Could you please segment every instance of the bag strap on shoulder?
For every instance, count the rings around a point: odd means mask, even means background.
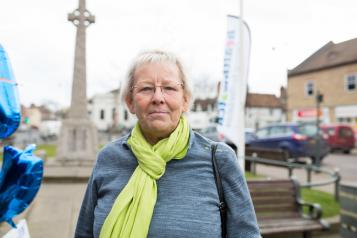
[[[221,219],[222,235],[223,238],[227,237],[226,236],[226,217],[227,209],[223,191],[222,183],[217,164],[216,157],[215,153],[216,155],[217,144],[215,143],[214,142],[211,146],[212,164],[214,175],[216,185],[219,197],[220,202],[219,207]]]

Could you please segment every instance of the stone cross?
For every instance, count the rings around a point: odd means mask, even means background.
[[[90,24],[95,22],[95,18],[85,7],[85,0],[79,0],[79,7],[68,15],[68,20],[72,22],[77,28],[76,38],[75,57],[72,90],[71,104],[67,118],[63,120],[59,139],[56,161],[60,161],[61,165],[68,164],[75,165],[92,164],[95,159],[95,157],[97,150],[97,130],[94,125],[89,119],[87,108],[86,85],[86,29]]]
[[[86,27],[95,22],[95,18],[89,11],[85,9],[85,0],[79,0],[79,7],[68,15],[68,20],[72,22],[77,28],[76,38],[75,57],[72,91],[71,105],[69,113],[70,118],[88,118],[87,108],[86,85]]]

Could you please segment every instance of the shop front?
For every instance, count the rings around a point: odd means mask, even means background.
[[[317,109],[315,108],[300,108],[302,109],[297,109],[292,111],[292,121],[295,122],[311,122],[316,121],[317,117]],[[318,111],[319,115],[319,118],[321,123],[330,123],[331,121],[329,115],[329,108],[325,107],[323,108],[322,108]]]

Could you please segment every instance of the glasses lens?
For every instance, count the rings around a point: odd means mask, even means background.
[[[156,86],[153,84],[143,83],[139,83],[135,86],[132,88],[134,88],[134,92],[138,94],[148,96],[152,96],[155,92],[158,87],[160,88],[162,93],[165,95],[172,96],[177,95],[181,88],[182,88],[182,84],[181,83],[173,82],[169,82],[171,83],[166,83],[162,85],[158,85]]]

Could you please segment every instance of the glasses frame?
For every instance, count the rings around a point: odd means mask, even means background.
[[[156,92],[156,88],[159,87],[160,87],[161,94],[165,96],[167,94],[163,93],[163,87],[168,85],[156,85],[152,84],[153,87],[154,85],[154,92],[151,96],[152,98],[153,94],[154,96]],[[184,84],[181,82],[175,82],[175,85],[179,85],[183,88],[181,89],[184,89]],[[134,89],[139,87],[134,85],[131,88],[131,92],[134,93]]]

